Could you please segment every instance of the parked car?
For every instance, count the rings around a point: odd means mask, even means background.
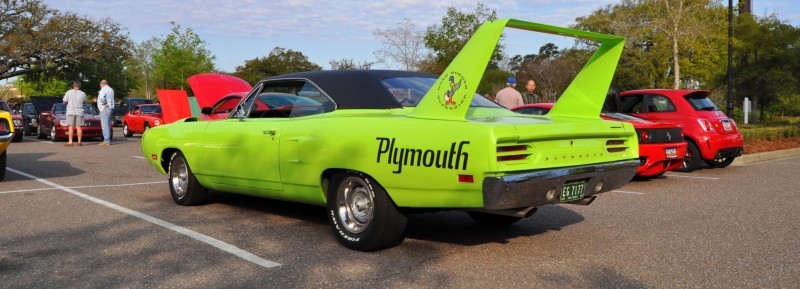
[[[36,110],[35,106],[32,102],[28,102],[20,105],[18,109],[23,119],[23,131],[19,133],[26,135],[35,135],[38,130],[38,121],[39,111]]]
[[[152,104],[155,102],[151,99],[143,98],[123,98],[119,103],[115,104],[113,114],[114,122],[114,126],[122,126],[122,117],[129,113],[131,109],[132,109],[138,105],[143,104]]]
[[[732,163],[736,157],[741,156],[743,152],[743,138],[734,121],[717,108],[717,107],[708,96],[712,93],[707,90],[646,89],[621,92],[620,97],[620,112],[654,121],[678,124],[682,126],[685,140],[688,144],[687,152],[684,158],[684,163],[680,171],[694,171],[704,161],[711,167],[721,168],[726,167]]]
[[[6,171],[7,159],[7,149],[13,138],[15,134],[15,130],[13,124],[12,126],[13,121],[11,115],[8,111],[0,111],[0,182],[4,179]]]
[[[164,124],[161,106],[158,104],[142,104],[135,107],[127,114],[122,118],[123,134],[126,137],[132,137],[134,133],[142,134],[152,127]]]
[[[13,137],[13,142],[20,142],[23,140],[24,130],[24,123],[23,118],[20,114],[15,112],[11,109],[6,101],[0,101],[0,110],[8,112],[11,114],[13,127],[15,133]]]
[[[53,142],[68,138],[66,115],[67,104],[63,103],[55,103],[50,111],[41,112],[39,119],[39,125],[37,134],[39,139],[44,139],[49,136]],[[99,113],[92,104],[86,103],[84,106],[84,123],[80,126],[82,130],[83,139],[96,138],[102,138],[102,129],[100,125]],[[73,131],[74,137],[77,137],[77,133]]]
[[[631,123],[601,121],[598,103],[602,103],[623,45],[623,38],[509,19],[484,23],[442,75],[386,70],[340,70],[307,72],[276,76],[263,80],[222,120],[204,121],[196,117],[152,128],[142,138],[142,148],[146,159],[154,169],[167,176],[172,199],[180,205],[197,205],[207,202],[208,189],[326,206],[331,227],[338,241],[348,248],[364,251],[383,249],[402,242],[408,214],[423,210],[465,210],[476,222],[495,226],[508,225],[533,214],[538,206],[561,203],[588,204],[600,193],[616,189],[628,183],[638,168],[637,135]],[[599,41],[601,46],[585,68],[548,116],[538,117],[517,114],[475,93],[495,46],[507,25],[516,28],[575,36]]]
[[[651,178],[660,176],[669,171],[673,171],[679,169],[683,164],[683,158],[687,149],[687,144],[683,140],[682,130],[680,126],[675,124],[651,122],[640,118],[620,113],[601,113],[601,118],[607,120],[630,122],[634,127],[637,133],[639,145],[639,167],[636,173],[636,177]],[[537,115],[546,115],[553,106],[553,103],[535,103],[516,107],[510,110],[519,113]]]

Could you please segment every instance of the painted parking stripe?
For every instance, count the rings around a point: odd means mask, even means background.
[[[152,182],[132,183],[126,184],[104,185],[82,186],[66,187],[72,189],[83,188],[88,188],[111,187],[134,186],[140,185],[159,184],[163,184],[167,182],[161,181],[159,182]],[[17,193],[24,192],[42,191],[47,190],[57,190],[58,188],[49,187],[51,188],[28,189],[24,190],[2,191],[0,193],[1,194]]]
[[[664,176],[671,177],[678,177],[689,178],[702,179],[719,180],[722,178],[709,177],[705,177],[687,176],[671,174],[668,174]]]
[[[645,195],[645,193],[636,192],[624,191],[618,190],[614,190],[611,192],[615,192],[629,194],[641,195]]]
[[[268,268],[280,266],[280,264],[262,258],[229,244],[209,236],[171,223],[106,201],[57,184],[47,180],[7,167],[7,170],[29,178],[52,187],[101,205],[138,218],[151,223],[168,229],[192,238],[210,245],[245,260],[264,267]]]
[[[145,157],[141,156],[130,156],[133,158],[141,159],[145,159]]]

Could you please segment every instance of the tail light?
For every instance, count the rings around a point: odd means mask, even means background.
[[[521,160],[527,158],[530,154],[526,145],[513,145],[509,146],[497,146],[497,161],[508,161]]]
[[[624,152],[628,147],[625,145],[625,141],[623,140],[607,140],[606,145],[606,150],[610,153]]]
[[[706,119],[700,118],[701,119],[697,119],[697,120],[701,127],[705,132],[715,132],[715,130],[712,125],[711,122]]]
[[[639,140],[641,143],[645,143],[650,142],[651,137],[648,131],[646,130],[641,130],[639,133]]]

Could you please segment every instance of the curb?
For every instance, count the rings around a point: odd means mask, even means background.
[[[800,156],[800,148],[794,148],[792,149],[781,150],[752,154],[746,154],[740,157],[737,157],[731,165],[734,166],[742,166],[755,163],[766,161]]]

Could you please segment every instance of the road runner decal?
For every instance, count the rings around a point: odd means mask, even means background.
[[[445,169],[466,170],[467,167],[469,154],[465,150],[465,146],[471,143],[468,141],[452,142],[449,149],[441,149],[437,150],[431,149],[405,148],[395,147],[396,138],[387,138],[377,137],[378,144],[377,157],[376,163],[381,163],[382,156],[385,156],[385,163],[397,165],[397,169],[393,173],[398,174],[402,172],[403,166],[416,166],[433,167]]]

